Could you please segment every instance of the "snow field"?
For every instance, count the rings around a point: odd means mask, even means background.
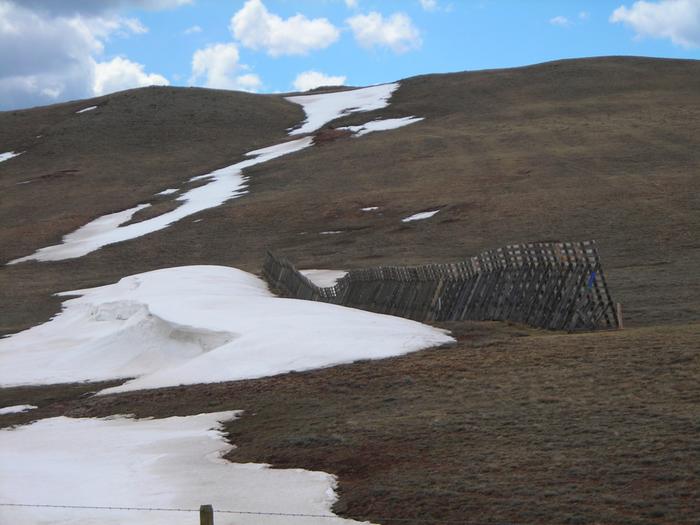
[[[62,312],[48,322],[0,340],[0,386],[65,383],[136,377],[122,385],[103,390],[107,393],[181,385],[247,379],[318,368],[365,359],[376,359],[399,355],[454,341],[446,332],[414,321],[318,302],[278,298],[269,292],[265,283],[251,274],[232,268],[216,266],[185,266],[154,271],[122,278],[118,283],[97,288],[67,292],[59,295],[80,295],[64,302]]]
[[[300,273],[305,276],[317,286],[322,288],[334,286],[338,280],[347,275],[347,271],[334,270],[312,269],[300,270]]]
[[[12,151],[8,152],[2,153],[0,153],[0,162],[6,161],[10,159],[20,155],[25,152],[20,152],[16,153]]]
[[[359,137],[372,132],[397,129],[425,119],[411,116],[407,117],[388,119],[378,119],[362,125],[342,127],[337,129],[348,130],[354,133],[353,137]]]
[[[31,260],[53,261],[79,257],[92,252],[104,246],[136,238],[165,228],[177,221],[201,211],[221,205],[228,200],[244,194],[247,180],[242,174],[242,169],[306,148],[312,144],[312,139],[307,137],[250,152],[246,155],[254,157],[230,166],[219,169],[207,174],[191,178],[190,181],[207,179],[208,183],[185,192],[176,199],[183,203],[173,210],[143,221],[123,226],[138,211],[151,205],[141,204],[130,209],[100,217],[64,237],[61,244],[41,248],[33,254],[10,261],[9,265]]]
[[[234,419],[238,412],[230,411],[190,416],[136,420],[125,416],[77,419],[59,417],[41,420],[28,425],[0,431],[0,502],[33,504],[198,509],[201,504],[212,504],[214,509],[330,515],[335,496],[336,479],[329,474],[298,469],[270,469],[264,464],[233,464],[221,458],[234,447],[227,443],[221,431],[221,422]],[[198,522],[198,514],[187,512],[150,512],[105,510],[0,507],[0,523],[74,525],[118,525],[129,523],[144,525],[191,525]],[[216,525],[290,524],[307,525],[320,519],[232,514],[215,514]],[[337,518],[324,518],[322,523],[347,525],[359,522]]]
[[[300,127],[290,131],[290,135],[310,133],[319,129],[327,123],[340,117],[356,112],[365,112],[387,107],[389,98],[398,87],[399,83],[389,83],[363,88],[330,93],[324,93],[287,97],[286,100],[301,105],[305,112],[307,117]]]
[[[183,204],[175,209],[150,219],[126,225],[136,212],[151,205],[142,203],[129,209],[99,217],[63,238],[61,244],[41,248],[32,254],[12,260],[8,265],[32,260],[43,261],[54,261],[80,257],[107,245],[134,239],[165,228],[178,221],[193,214],[218,206],[229,200],[246,194],[247,179],[241,172],[246,168],[285,155],[299,151],[312,145],[313,141],[310,136],[246,153],[253,158],[190,179],[189,181],[206,180],[206,184],[185,192],[176,199]],[[300,127],[291,131],[290,135],[309,133],[318,129],[330,121],[353,112],[365,112],[386,107],[392,94],[398,87],[399,83],[390,83],[347,91],[287,97],[288,101],[300,104],[308,117]],[[416,116],[372,121],[364,125],[345,128],[355,132],[356,137],[375,131],[394,129],[422,120]],[[7,160],[19,154],[11,152],[0,154],[0,161]],[[170,188],[155,194],[161,196],[178,192],[178,188]],[[91,106],[75,112],[80,113],[93,110],[98,106]],[[321,233],[330,234],[342,233],[334,231]]]
[[[25,404],[26,405],[18,405],[0,408],[0,415],[3,415],[17,413],[21,413],[38,408],[37,406]]]

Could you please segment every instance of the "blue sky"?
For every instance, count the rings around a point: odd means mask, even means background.
[[[3,61],[3,48],[28,52],[26,60],[13,71],[11,65],[0,68],[0,110],[100,94],[146,84],[194,85],[265,92],[284,92],[313,87],[319,83],[374,84],[426,73],[511,67],[564,58],[610,55],[634,55],[700,59],[700,0],[597,1],[415,0],[62,0],[0,0],[0,19],[10,23],[0,24],[0,65]],[[47,28],[30,43],[11,40],[43,23]],[[5,30],[14,23],[20,29],[11,34]],[[61,76],[60,63],[68,73]]]

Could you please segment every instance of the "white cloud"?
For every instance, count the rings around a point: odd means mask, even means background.
[[[191,83],[202,83],[206,87],[218,89],[226,89],[256,92],[263,85],[259,76],[251,73],[239,74],[242,70],[246,70],[247,66],[239,64],[239,54],[237,46],[233,43],[211,45],[194,53],[192,61],[192,72]]]
[[[137,20],[113,15],[86,16],[77,14],[58,15],[39,7],[33,9],[5,0],[0,0],[0,109],[10,109],[52,103],[64,100],[91,97],[98,92],[107,92],[116,81],[108,79],[107,72],[116,65],[112,61],[99,68],[101,81],[97,86],[99,58],[104,49],[104,42],[107,38],[142,33],[148,30]],[[141,74],[129,75],[120,84],[120,88],[136,87],[143,84],[144,78],[162,82],[160,75],[151,76],[140,69]],[[133,86],[123,83],[128,79],[135,80]],[[33,5],[30,0],[25,5]]]
[[[549,21],[550,24],[555,25],[561,27],[567,27],[571,24],[570,23],[569,19],[563,16],[558,16],[551,18]]]
[[[401,53],[418,48],[422,45],[422,41],[419,30],[414,26],[410,18],[405,13],[395,13],[385,19],[380,13],[372,11],[366,15],[357,15],[346,20],[354,34],[355,39],[364,48],[381,47],[387,47],[397,53]]]
[[[578,13],[578,18],[581,20],[588,20],[590,16],[590,13],[586,11],[582,11]]]
[[[307,91],[322,86],[331,86],[344,85],[346,81],[346,76],[330,76],[316,71],[310,70],[298,74],[293,83],[295,90],[300,91]]]
[[[121,57],[116,57],[110,61],[104,62],[96,63],[95,68],[95,76],[93,88],[94,95],[101,95],[114,92],[137,87],[143,87],[153,85],[169,85],[168,79],[158,74],[147,74],[144,70],[144,66]]]
[[[193,25],[183,31],[183,34],[188,35],[192,34],[201,33],[202,32],[202,28],[198,25]]]
[[[269,12],[261,0],[248,0],[240,10],[233,15],[230,24],[230,29],[235,38],[239,40],[245,47],[256,50],[264,49],[270,56],[293,55],[303,55],[313,50],[326,48],[336,41],[340,35],[339,30],[325,18],[310,19],[299,13],[285,20],[275,14]]]
[[[421,7],[425,10],[428,11],[435,11],[437,8],[437,0],[420,0]]]
[[[622,23],[631,27],[639,37],[669,38],[674,44],[688,48],[700,46],[700,0],[661,0],[657,2],[642,1],[635,1],[631,7],[623,6],[618,7],[612,14],[609,20],[613,23]]]
[[[354,9],[358,7],[358,0],[345,0],[346,7],[351,8],[349,9]]]

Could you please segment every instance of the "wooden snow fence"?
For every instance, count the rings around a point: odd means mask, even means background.
[[[290,261],[268,252],[262,272],[272,289],[287,297],[326,302],[423,321],[498,320],[518,322],[545,329],[574,331],[621,328],[618,311],[611,298],[594,241],[577,242],[548,242],[510,245],[483,253],[460,262],[406,267],[388,266],[350,271],[332,287],[320,288],[298,271]]]

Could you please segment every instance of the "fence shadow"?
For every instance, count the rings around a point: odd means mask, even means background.
[[[263,275],[273,290],[287,297],[326,302],[424,321],[485,320],[513,321],[545,329],[576,331],[620,328],[621,324],[617,311],[610,295],[594,240],[579,242],[550,242],[508,245],[459,262],[405,267],[391,266],[352,270],[330,287],[319,287],[298,271],[290,261],[268,252],[263,267]]]

